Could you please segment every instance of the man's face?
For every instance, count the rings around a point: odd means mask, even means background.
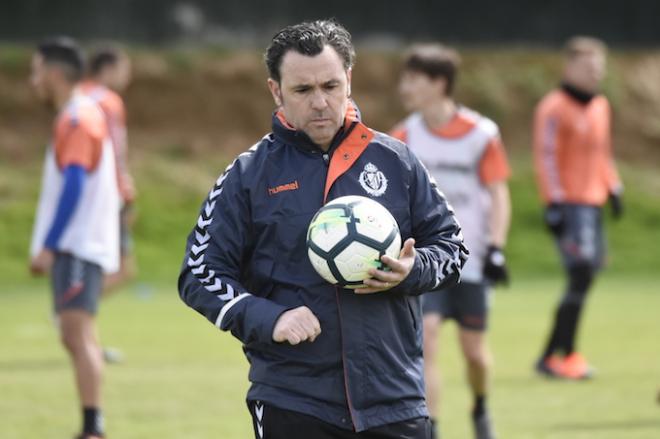
[[[320,54],[311,57],[291,50],[284,54],[280,67],[280,82],[268,78],[268,85],[276,104],[281,107],[287,121],[297,129],[305,132],[313,141],[324,149],[328,148],[334,136],[343,124],[350,93],[351,72],[345,70],[341,58],[331,46],[326,46]]]
[[[129,58],[125,56],[120,56],[116,63],[105,68],[100,78],[102,83],[116,92],[120,93],[126,90],[132,78],[131,73],[131,63]]]
[[[605,55],[601,52],[597,51],[593,51],[578,55],[568,61],[565,70],[565,80],[571,84],[584,91],[594,93],[598,91],[599,86],[605,75],[606,63]]]
[[[31,65],[30,83],[37,97],[41,100],[47,103],[51,103],[53,98],[52,85],[52,79],[53,73],[51,68],[44,61],[43,57],[39,53],[35,53],[32,58]]]
[[[421,72],[410,70],[405,70],[402,74],[399,83],[399,92],[405,109],[410,112],[417,111],[421,111],[434,101],[445,97],[445,88],[446,80],[441,77],[433,79],[426,74]]]

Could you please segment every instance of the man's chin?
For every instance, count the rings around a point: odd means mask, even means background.
[[[318,145],[327,145],[331,142],[339,128],[333,130],[329,129],[319,130],[318,131],[314,130],[307,132],[308,135],[312,141]]]

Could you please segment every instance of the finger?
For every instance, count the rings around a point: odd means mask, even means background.
[[[317,333],[316,331],[315,334],[309,338],[308,342],[314,342],[321,333],[321,332],[320,328]]]
[[[414,256],[414,250],[415,240],[412,238],[408,238],[404,243],[400,253],[400,258]]]
[[[286,338],[290,345],[296,345],[298,344],[302,341],[301,339],[296,332],[291,329],[290,329],[288,333]]]
[[[385,291],[384,289],[374,288],[369,287],[367,288],[362,288],[356,289],[353,291],[357,294],[371,294],[380,292]]]
[[[390,283],[397,283],[403,280],[403,272],[397,272],[377,270],[373,270],[368,273],[371,275],[371,279],[366,279],[364,283],[368,280],[373,280]]]
[[[385,255],[381,257],[381,261],[393,272],[400,273],[406,273],[408,269],[414,262],[414,257],[408,256],[404,256],[398,259],[395,259]]]
[[[32,274],[36,276],[40,275],[44,273],[44,271],[42,267],[36,264],[32,265],[31,265],[30,269]]]
[[[300,308],[300,312],[298,315],[297,322],[304,331],[310,333],[315,333],[320,327],[320,323],[317,318],[311,310],[304,306]]]
[[[299,322],[299,334],[303,341],[313,337],[316,335],[316,329],[314,324],[311,320],[307,320]]]
[[[369,279],[366,279],[363,281],[364,285],[368,288],[372,288],[387,289],[391,288],[396,285],[399,281],[393,282],[395,281],[391,282],[384,280],[373,278]]]
[[[299,321],[295,323],[294,330],[298,337],[300,338],[301,342],[306,340],[311,336],[313,335],[313,330],[305,323],[307,322]]]

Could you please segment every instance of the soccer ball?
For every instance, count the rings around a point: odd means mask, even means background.
[[[345,196],[333,200],[324,206],[316,213],[309,226],[307,234],[308,255],[312,265],[321,277],[333,284],[352,289],[363,287],[363,280],[370,277],[368,270],[372,268],[384,270],[389,268],[379,260],[382,255],[398,258],[401,247],[401,238],[397,222],[388,210],[378,202],[362,196]]]

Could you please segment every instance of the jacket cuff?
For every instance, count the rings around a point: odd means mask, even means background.
[[[270,300],[263,298],[254,296],[248,293],[238,296],[226,304],[221,311],[216,324],[221,330],[225,331],[230,330],[234,336],[235,336],[245,344],[253,342],[257,342],[270,344],[275,343],[272,338],[274,327],[281,314],[292,308],[278,304]]]

